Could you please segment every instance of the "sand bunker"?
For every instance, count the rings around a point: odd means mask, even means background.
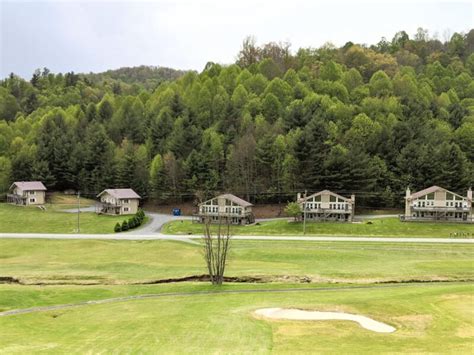
[[[396,329],[393,327],[384,323],[376,321],[370,318],[364,316],[340,312],[331,312],[309,311],[294,309],[270,308],[255,310],[255,314],[269,319],[290,320],[347,320],[357,322],[364,328],[375,332],[386,333],[394,332]]]

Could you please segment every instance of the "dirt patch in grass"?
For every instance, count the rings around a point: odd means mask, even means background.
[[[8,276],[0,276],[0,284],[21,284],[20,280],[16,278]]]
[[[460,337],[461,338],[470,338],[470,339],[474,338],[474,328],[470,326],[464,325],[463,325],[456,330],[456,336]]]
[[[411,333],[415,332],[418,334],[424,333],[425,331],[433,321],[433,316],[428,314],[415,314],[411,315],[407,315],[394,317],[392,319],[395,323],[403,325],[404,328],[409,328]]]
[[[48,278],[39,279],[33,278],[20,278],[9,276],[0,276],[0,284],[14,284],[34,286],[63,286],[70,285],[87,286],[110,285],[147,285],[186,282],[210,282],[210,276],[205,274],[173,278],[142,280],[138,281],[117,280],[109,279],[98,276],[81,275],[75,276],[52,276]],[[224,276],[224,282],[229,283],[289,283],[312,284],[318,283],[337,284],[341,285],[348,284],[368,285],[371,284],[397,284],[420,283],[431,283],[468,282],[473,282],[474,279],[453,278],[413,279],[349,279],[337,279],[317,277],[301,276],[275,275],[253,275],[251,276]]]

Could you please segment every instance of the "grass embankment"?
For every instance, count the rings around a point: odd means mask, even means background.
[[[78,204],[81,208],[94,206],[96,202],[95,200],[82,197],[80,197],[79,201],[79,205],[78,202],[77,195],[68,195],[60,193],[53,193],[47,200],[46,207],[49,209],[59,210],[70,209],[74,209],[78,207]]]
[[[408,286],[328,291],[311,291],[173,296],[151,299],[127,301],[12,316],[0,317],[0,349],[6,353],[32,353],[41,352],[64,353],[94,353],[113,352],[153,353],[158,351],[165,353],[375,353],[387,352],[468,354],[472,351],[473,321],[473,286],[466,284],[438,284],[434,285],[412,285]],[[340,321],[271,321],[255,318],[252,314],[256,309],[268,307],[288,307],[332,311],[343,311],[367,316],[394,326],[397,330],[390,334],[375,333],[362,328],[354,322]],[[89,288],[55,287],[54,296],[57,304],[73,302],[84,297],[83,292],[94,292]],[[19,298],[41,299],[38,295],[46,291],[39,288],[26,287],[32,291],[18,294]],[[169,285],[149,286],[146,293],[159,293]],[[1,286],[0,300],[6,296]],[[255,289],[261,286],[246,286],[246,289]],[[188,285],[189,289],[195,289],[196,285]]]
[[[355,243],[343,245],[334,243],[255,241],[243,241],[233,240],[231,248],[226,276],[257,276],[269,281],[291,281],[303,277],[313,282],[369,283],[378,281],[447,280],[474,279],[474,245],[418,245],[371,243]],[[200,245],[168,241],[44,240],[26,239],[16,240],[2,239],[0,243],[0,276],[16,277],[25,283],[118,284],[137,283],[170,278],[177,278],[207,273]]]
[[[69,213],[58,211],[70,205],[61,205],[53,207],[46,205],[46,212],[34,206],[15,206],[7,204],[0,204],[0,232],[7,233],[75,233],[77,230],[77,214],[73,213]],[[114,227],[117,222],[121,223],[127,217],[123,216],[114,216],[98,215],[92,212],[80,212],[80,232],[92,234],[114,233]]]
[[[439,223],[411,222],[401,222],[396,218],[376,218],[378,219],[368,220],[358,223],[317,222],[310,222],[306,223],[306,235],[311,236],[333,236],[398,237],[452,237],[453,233],[457,233],[459,238],[464,233],[474,236],[474,224]],[[273,220],[247,226],[232,226],[232,234],[237,235],[303,235],[303,223],[286,220]],[[182,220],[169,222],[163,226],[162,233],[167,234],[203,234],[203,225]],[[217,227],[213,226],[214,232]]]

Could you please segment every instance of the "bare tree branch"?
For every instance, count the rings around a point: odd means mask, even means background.
[[[204,244],[204,255],[211,283],[215,285],[222,285],[230,243],[231,236],[230,225],[230,218],[225,218],[226,227],[221,226],[223,222],[221,215],[219,217],[216,236],[212,236],[211,223],[211,219],[206,219],[204,227],[204,234],[203,238]]]

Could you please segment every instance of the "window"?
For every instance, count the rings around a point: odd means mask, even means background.
[[[434,200],[435,195],[433,191],[432,193],[427,194],[426,198],[429,200]]]
[[[36,191],[29,191],[30,196],[31,195],[35,195],[36,193]]]
[[[317,195],[319,196],[315,196],[314,199],[316,202],[320,202],[321,200],[321,195]]]
[[[124,204],[128,204],[129,203],[129,199],[124,199],[122,200]]]
[[[336,202],[337,199],[336,196],[332,195],[330,195],[330,202]]]
[[[128,212],[129,211],[129,207],[125,207],[123,208],[124,212]]]
[[[35,203],[36,202],[35,198],[31,198],[29,199],[30,203]]]

